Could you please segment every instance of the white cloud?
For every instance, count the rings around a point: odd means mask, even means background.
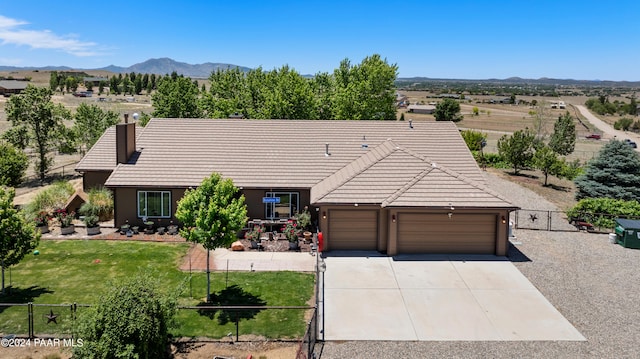
[[[77,39],[73,36],[60,36],[48,30],[27,30],[19,28],[23,25],[29,24],[23,21],[9,18],[0,15],[0,40],[3,45],[10,44],[21,46],[27,46],[36,49],[51,49],[58,50],[80,57],[85,57],[99,55],[95,49],[97,44],[93,42],[84,42]]]

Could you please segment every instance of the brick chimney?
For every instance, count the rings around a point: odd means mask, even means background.
[[[117,164],[123,163],[127,163],[131,156],[136,150],[135,133],[135,123],[128,123],[128,114],[124,114],[124,123],[116,124],[116,154]]]

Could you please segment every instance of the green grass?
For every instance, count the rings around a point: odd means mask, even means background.
[[[6,285],[11,275],[11,293],[0,298],[1,303],[68,304],[96,304],[111,280],[131,276],[141,270],[149,269],[160,277],[166,291],[180,291],[179,306],[196,306],[204,301],[206,289],[206,273],[197,272],[190,278],[189,274],[176,269],[189,248],[189,244],[127,242],[90,240],[80,241],[41,241],[38,255],[28,255],[23,261],[6,272]],[[216,272],[212,274],[212,293],[223,299],[222,303],[261,303],[268,306],[306,306],[313,294],[314,275],[294,272],[232,272],[228,273]],[[252,334],[272,338],[290,338],[303,336],[305,327],[303,310],[261,310],[250,319],[240,319],[240,334]],[[235,322],[218,324],[225,313],[218,313],[212,318],[199,314],[197,310],[179,309],[176,316],[176,326],[171,330],[174,336],[222,338],[230,332],[235,333]],[[37,306],[33,308],[35,334],[71,334],[73,325],[70,306],[61,307]],[[0,333],[28,334],[27,309],[23,305],[8,308],[0,307]],[[224,301],[223,289],[229,288],[238,290],[230,294],[243,296],[241,301]],[[57,315],[57,325],[49,321],[46,316],[52,309]],[[86,309],[78,308],[79,314]]]

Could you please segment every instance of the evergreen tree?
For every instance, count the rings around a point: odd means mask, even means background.
[[[577,187],[576,199],[591,198],[608,198],[640,201],[640,188],[638,185],[640,182],[640,155],[624,142],[612,140],[601,149],[597,157],[592,160],[588,163],[584,174],[575,179],[575,183]]]

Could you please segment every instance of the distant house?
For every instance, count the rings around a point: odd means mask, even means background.
[[[358,121],[207,119],[151,119],[143,129],[130,122],[119,124],[107,130],[75,168],[83,174],[85,187],[103,185],[114,192],[114,225],[119,226],[126,223],[142,225],[142,218],[179,224],[175,216],[177,204],[188,188],[196,187],[213,172],[232,179],[245,198],[249,218],[284,223],[304,207],[310,207],[313,222],[323,234],[325,250],[375,250],[392,255],[399,253],[476,253],[506,255],[508,247],[508,219],[515,206],[486,186],[484,177],[455,125],[449,122]]]
[[[13,94],[19,94],[28,87],[29,82],[25,81],[7,80],[2,80],[0,83],[0,95],[9,96]]]
[[[407,108],[409,113],[426,114],[433,114],[435,111],[436,107],[432,105],[419,105],[415,104],[413,105],[409,105]]]
[[[89,83],[92,87],[95,87],[99,86],[101,82],[103,82],[107,84],[109,83],[109,78],[97,77],[84,77],[83,79],[83,83],[84,83],[86,87]]]

